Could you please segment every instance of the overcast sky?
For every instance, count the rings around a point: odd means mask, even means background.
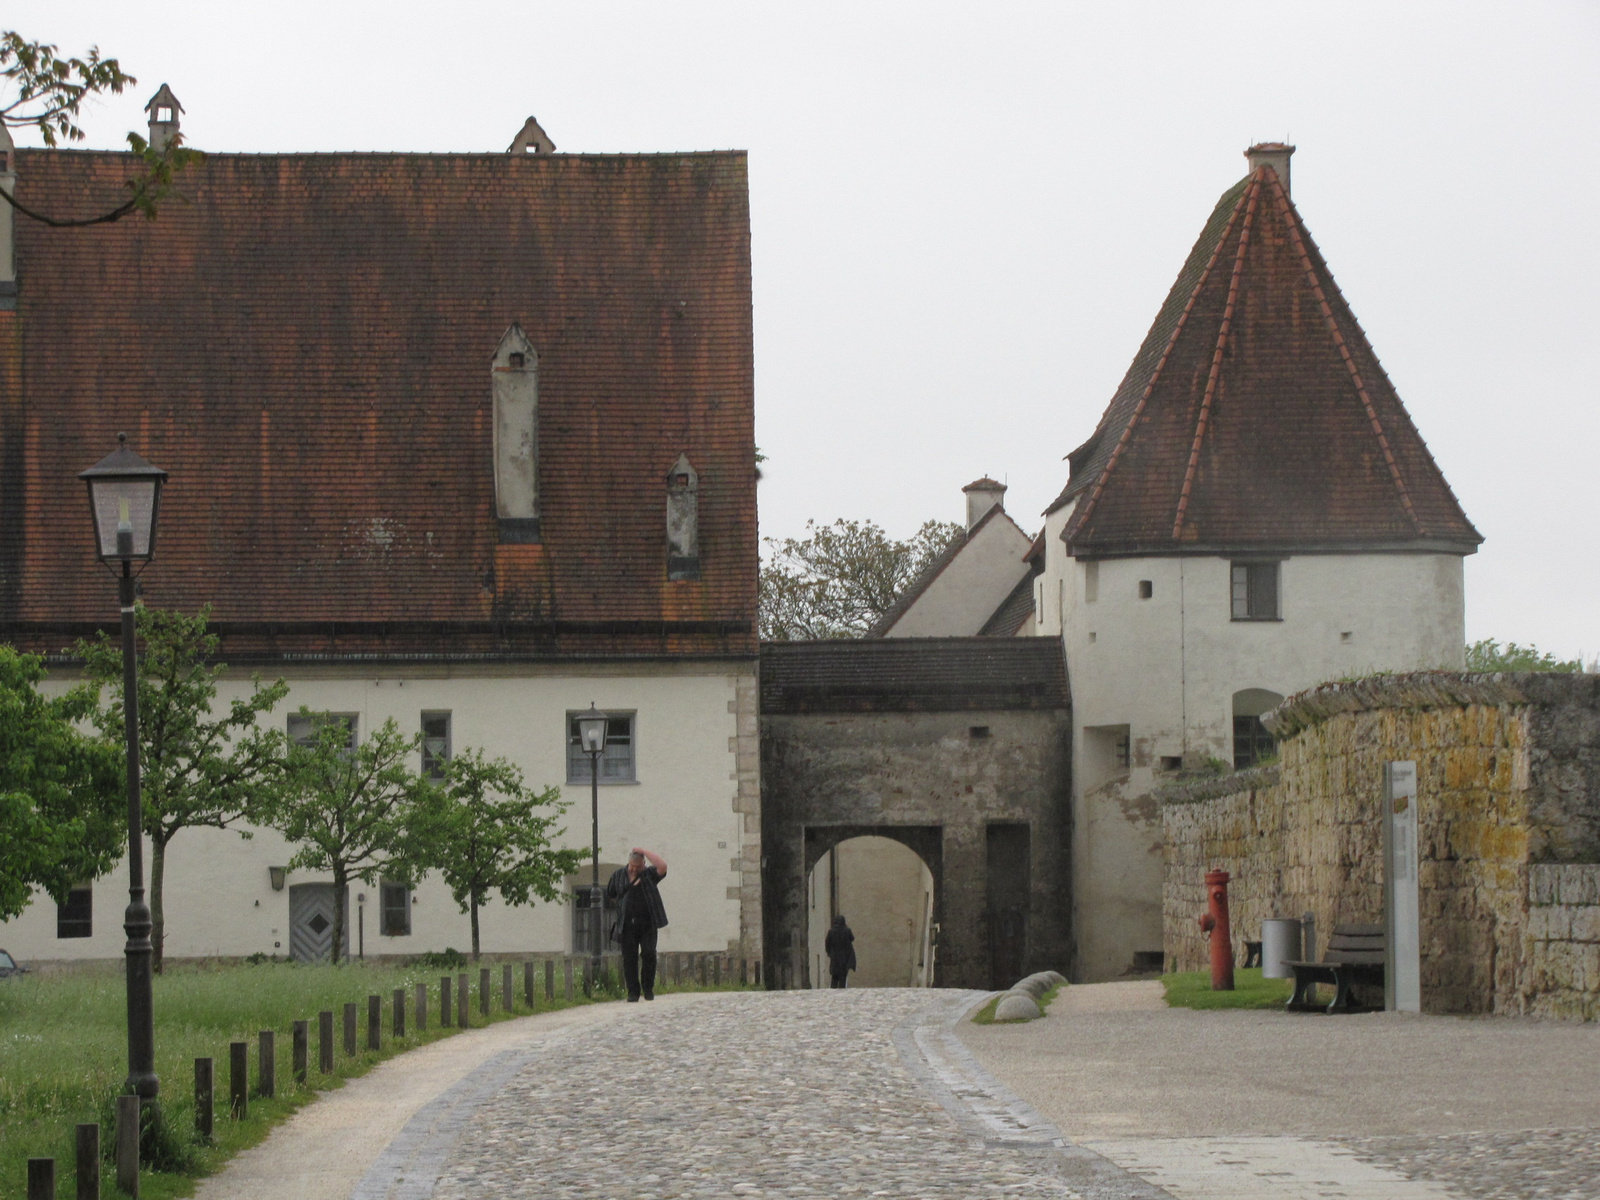
[[[769,459],[760,499],[764,535],[800,535],[808,518],[869,517],[901,536],[929,517],[961,519],[961,485],[986,472],[1011,484],[1006,507],[1030,530],[1067,477],[1063,456],[1090,434],[1218,195],[1244,173],[1243,149],[1254,140],[1294,141],[1294,199],[1433,453],[1487,543],[1467,564],[1467,635],[1532,642],[1563,655],[1600,653],[1600,538],[1595,533],[1600,393],[1600,3],[1575,2],[1038,4],[742,3],[294,3],[12,0],[3,21],[75,54],[95,43],[140,78],[137,88],[88,112],[89,147],[118,148],[163,80],[179,95],[190,143],[208,151],[501,151],[532,112],[564,152],[748,149],[751,171],[759,444]]]

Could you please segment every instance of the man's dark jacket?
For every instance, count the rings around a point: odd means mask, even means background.
[[[648,919],[647,923],[657,929],[665,927],[668,921],[658,888],[659,874],[653,865],[645,865],[635,886],[630,884],[626,866],[616,869],[606,887],[606,897],[616,905],[612,934],[614,940],[620,941],[623,928],[632,914],[628,911],[632,906],[643,901]]]

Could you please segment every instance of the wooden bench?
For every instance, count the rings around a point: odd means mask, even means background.
[[[1355,1004],[1351,990],[1355,984],[1383,985],[1385,972],[1386,936],[1383,925],[1349,923],[1335,925],[1322,962],[1289,962],[1285,964],[1294,971],[1294,992],[1286,1007],[1288,1011],[1304,1012],[1323,1011],[1324,1007],[1315,1001],[1316,984],[1330,983],[1335,989],[1334,999],[1325,1009],[1328,1013],[1349,1013],[1374,1011],[1373,1007]]]

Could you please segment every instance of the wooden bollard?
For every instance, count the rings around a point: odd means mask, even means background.
[[[292,1023],[292,1069],[294,1078],[297,1084],[304,1084],[308,1074],[308,1021],[298,1020]]]
[[[230,1116],[236,1120],[246,1119],[248,1107],[248,1042],[230,1042],[229,1067],[229,1094]]]
[[[406,1023],[405,1016],[406,994],[405,987],[393,989],[393,1021],[392,1034],[397,1039],[404,1038],[406,1034]]]
[[[269,1099],[275,1096],[276,1071],[275,1066],[275,1033],[271,1030],[261,1030],[258,1034],[258,1095]]]
[[[481,967],[479,983],[479,1010],[481,1015],[487,1016],[490,1011],[491,989],[491,969]]]
[[[381,1028],[382,1016],[380,995],[373,994],[368,996],[367,1015],[367,1049],[371,1051],[377,1051],[381,1049]]]
[[[741,987],[748,986],[748,971],[747,973],[748,961],[745,957],[741,957],[739,961],[739,983]]]
[[[76,1125],[76,1200],[99,1200],[101,1164],[100,1155],[100,1127],[98,1123],[85,1123]]]
[[[465,1029],[469,1027],[469,992],[468,975],[464,972],[457,975],[457,1021],[459,1028]]]
[[[56,1200],[55,1179],[55,1158],[29,1158],[27,1162],[27,1200]]]
[[[553,959],[545,959],[545,985],[546,999],[553,1003],[555,996],[555,965]]]
[[[352,1056],[356,1054],[358,1049],[358,1020],[359,1006],[355,1003],[346,1003],[343,1009],[343,1032],[344,1050],[347,1056]]]
[[[416,984],[414,1023],[417,1035],[425,1034],[427,1025],[427,984]]]
[[[318,1024],[318,1038],[319,1070],[323,1073],[332,1073],[334,1069],[334,1015],[332,1010],[319,1011]]]
[[[440,1020],[442,1029],[449,1029],[452,1023],[452,982],[449,976],[443,976],[441,980],[441,1015]]]
[[[565,999],[570,1003],[574,998],[574,982],[571,956],[566,956],[563,961],[564,975],[564,991]]]
[[[535,964],[530,960],[525,962],[523,971],[524,997],[526,1007],[531,1010],[535,1007]]]
[[[502,970],[502,1007],[504,1012],[512,1012],[514,1008],[513,964],[504,964]]]
[[[197,1136],[203,1141],[209,1143],[214,1137],[214,1060],[209,1057],[197,1057],[194,1062],[195,1127]]]
[[[118,1187],[126,1194],[136,1199],[139,1195],[140,1133],[140,1101],[138,1095],[119,1095],[116,1100],[116,1125],[114,1133],[114,1152]]]

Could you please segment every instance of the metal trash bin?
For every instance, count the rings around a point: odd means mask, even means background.
[[[1302,960],[1302,922],[1297,919],[1265,919],[1262,923],[1262,974],[1264,978],[1293,978],[1293,971],[1283,964],[1287,962]]]

